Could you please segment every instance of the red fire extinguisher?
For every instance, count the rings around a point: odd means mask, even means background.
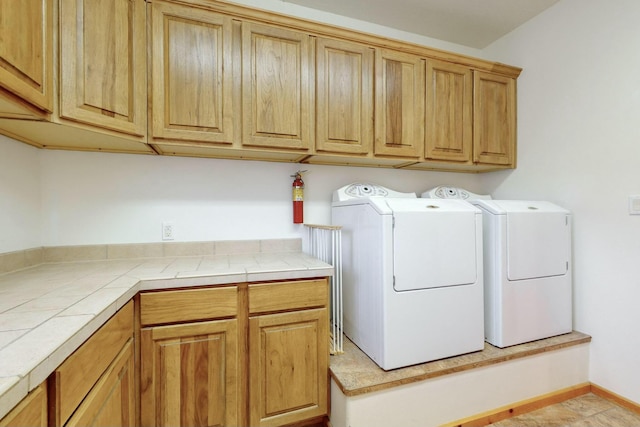
[[[293,191],[292,193],[293,207],[293,223],[296,224],[303,223],[303,200],[304,196],[303,192],[304,188],[304,183],[302,179],[301,174],[306,171],[297,171],[295,174],[290,176],[295,178],[294,179],[292,187]]]

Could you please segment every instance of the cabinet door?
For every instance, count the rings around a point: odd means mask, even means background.
[[[275,426],[288,424],[327,414],[328,340],[328,320],[326,308],[287,313],[259,316],[250,318],[249,333],[250,422],[251,426]]]
[[[53,77],[52,69],[53,45],[52,41],[53,35],[52,23],[53,7],[53,0],[22,0],[18,1],[0,1],[0,81],[3,87],[25,100],[51,113],[53,102]]]
[[[182,140],[216,143],[232,143],[234,136],[233,128],[232,51],[232,22],[230,17],[197,8],[155,1],[150,5],[152,25],[152,55],[151,63],[152,85],[152,132],[154,138]]]
[[[474,146],[474,161],[478,163],[515,166],[516,134],[516,84],[515,79],[478,71],[474,71],[474,128],[473,132]]]
[[[145,4],[143,0],[60,0],[60,71],[61,79],[60,102],[60,117],[137,136],[144,136],[146,127],[146,59]]]
[[[243,74],[242,81],[243,103],[243,145],[301,149],[310,148],[311,93],[310,70],[310,38],[306,34],[289,30],[246,22],[242,26],[242,40]]]
[[[212,426],[235,425],[238,419],[239,403],[238,391],[237,320],[235,319],[145,328],[141,332],[141,424],[147,426]]]
[[[4,417],[0,421],[0,427],[20,426],[29,427],[47,427],[47,391],[45,382],[32,391],[13,409]]]
[[[376,91],[375,154],[391,155],[416,158],[420,156],[424,138],[424,61],[416,56],[388,50],[378,50],[376,58]]]
[[[467,67],[450,63],[428,60],[427,65],[427,86],[426,91],[427,97],[426,118],[427,128],[425,146],[425,158],[430,159],[472,163],[472,128],[473,86],[472,71]]]
[[[324,151],[349,154],[366,154],[371,151],[373,135],[374,93],[373,88],[374,66],[374,50],[366,46],[337,40],[318,38],[316,44],[317,126],[316,147],[318,151]]]
[[[125,346],[73,415],[69,420],[65,427],[86,426],[103,426],[122,427],[135,425],[135,398],[133,340],[130,340]]]

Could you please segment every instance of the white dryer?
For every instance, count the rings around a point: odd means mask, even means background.
[[[512,200],[477,200],[471,202],[483,211],[485,275],[485,331],[487,341],[495,346],[504,347],[571,332],[572,328],[571,215],[569,211],[549,202]]]
[[[568,210],[546,201],[492,200],[490,196],[481,196],[458,188],[442,186],[423,193],[421,197],[452,198],[465,198],[483,211],[483,245],[485,300],[485,332],[487,342],[498,347],[505,347],[571,332],[572,328],[572,298],[571,215]]]
[[[344,333],[383,369],[388,370],[476,351],[484,349],[482,234],[482,216],[480,210],[463,200],[428,200],[417,198],[414,193],[400,193],[372,184],[351,184],[334,192],[332,208],[332,224],[342,226]]]

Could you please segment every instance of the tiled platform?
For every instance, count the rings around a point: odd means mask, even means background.
[[[330,374],[345,396],[355,396],[441,376],[501,363],[507,361],[590,342],[592,337],[583,333],[575,331],[570,333],[550,338],[501,349],[486,343],[483,351],[463,355],[389,371],[385,371],[380,368],[356,346],[352,342],[345,338],[344,343],[344,353],[332,356],[330,360]]]

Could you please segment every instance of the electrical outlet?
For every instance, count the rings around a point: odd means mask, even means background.
[[[163,222],[162,225],[162,240],[174,240],[175,236],[174,233],[175,231],[173,222]]]

